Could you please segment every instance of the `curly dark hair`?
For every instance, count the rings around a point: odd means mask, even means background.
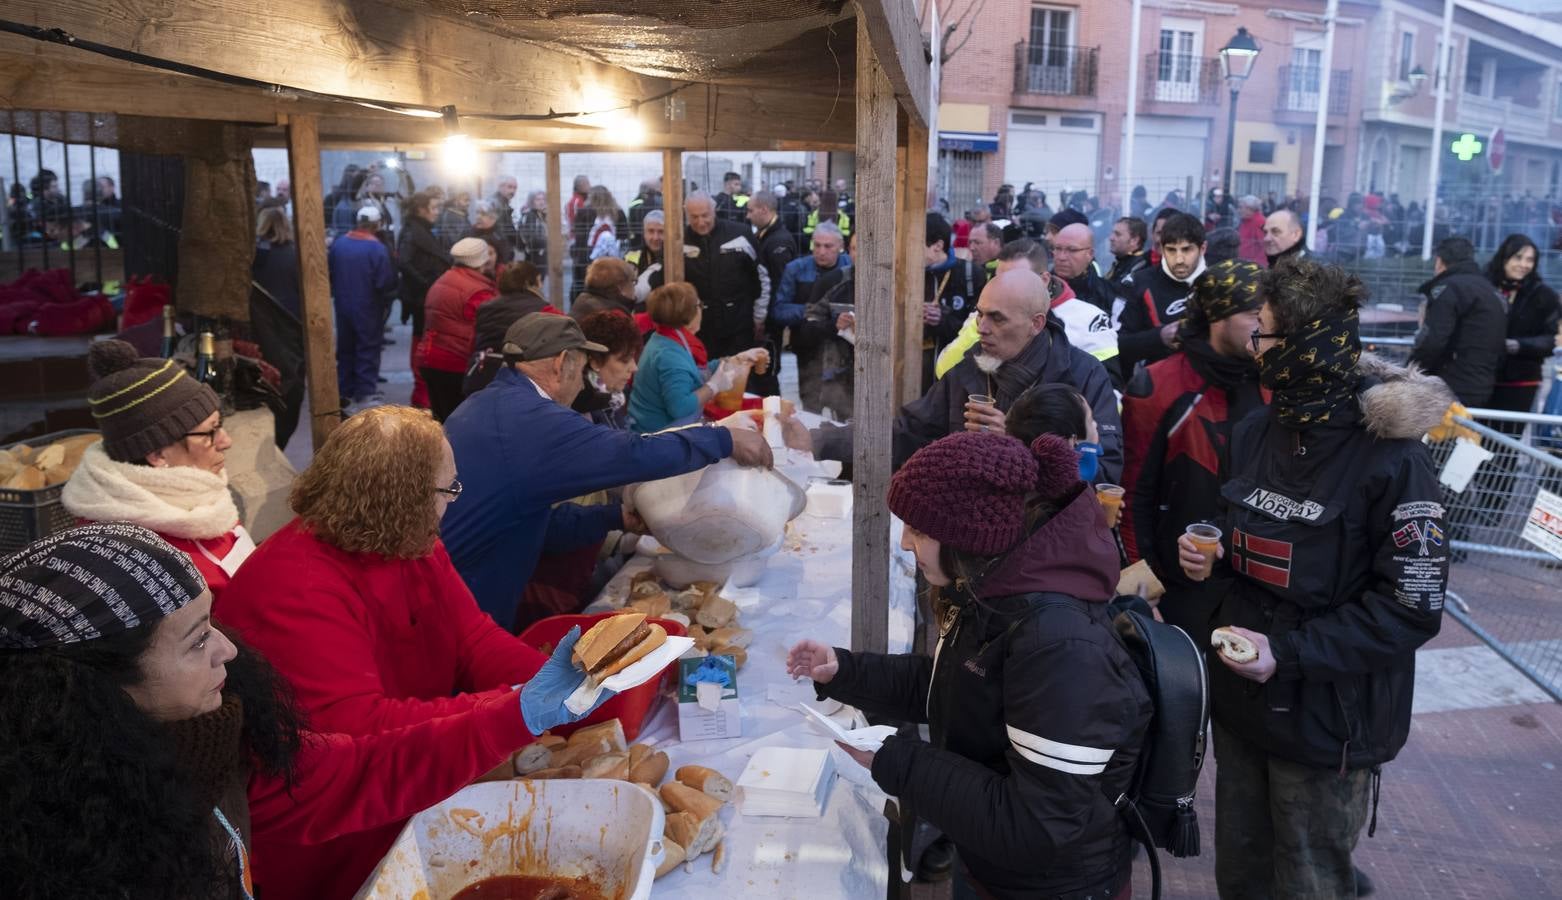
[[[0,651],[0,781],[7,785],[0,800],[0,869],[7,877],[6,896],[34,900],[49,898],[109,897],[154,900],[228,897],[233,891],[232,861],[215,835],[211,808],[198,800],[187,773],[178,766],[174,742],[164,726],[141,711],[125,690],[144,678],[138,662],[152,641],[153,627],[141,627],[116,635],[38,650]],[[235,640],[239,655],[227,665],[225,696],[237,696],[243,703],[245,747],[253,770],[291,782],[304,724],[287,683],[256,653]]]
[[[1337,266],[1316,262],[1312,258],[1283,257],[1260,276],[1259,291],[1269,309],[1279,334],[1298,333],[1305,324],[1332,314],[1339,314],[1363,305],[1369,297],[1369,289],[1357,276]]]
[[[586,316],[581,323],[582,332],[588,340],[607,347],[607,353],[588,352],[588,356],[596,363],[601,364],[611,355],[626,359],[638,359],[642,349],[643,340],[639,329],[632,318],[619,310],[606,310]]]

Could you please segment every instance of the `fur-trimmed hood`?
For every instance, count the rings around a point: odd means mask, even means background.
[[[1362,353],[1356,370],[1364,380],[1358,396],[1366,429],[1375,437],[1381,439],[1419,439],[1442,421],[1450,405],[1458,400],[1441,378],[1426,374],[1415,363],[1403,367],[1371,353]]]

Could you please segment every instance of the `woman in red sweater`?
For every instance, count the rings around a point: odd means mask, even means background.
[[[223,426],[218,397],[209,386],[196,381],[173,359],[141,358],[127,342],[112,340],[92,344],[87,361],[93,382],[88,391],[89,404],[103,439],[87,448],[62,493],[62,504],[80,521],[127,521],[150,529],[188,555],[216,598],[256,546],[239,522],[239,514],[229,491],[224,455],[233,444]]]
[[[213,611],[218,621],[267,658],[288,681],[313,727],[353,735],[368,735],[466,713],[532,679],[546,658],[499,627],[479,609],[438,538],[439,519],[460,494],[453,454],[440,426],[424,411],[385,405],[356,414],[335,430],[294,484],[290,500],[298,517],[270,538],[254,554]],[[390,846],[403,822],[397,821],[375,831],[358,833],[317,845],[285,835],[256,838],[258,880],[273,897],[349,898]],[[529,719],[540,730],[555,724]]]
[[[467,237],[456,242],[449,251],[454,264],[433,283],[425,298],[425,330],[416,355],[418,367],[427,385],[431,410],[438,421],[442,423],[463,399],[462,382],[469,365],[474,342],[476,315],[480,306],[498,295],[494,280],[496,256],[489,244],[479,238]]]
[[[379,825],[391,826],[444,799],[530,741],[528,704],[537,700],[534,689],[495,691],[454,714],[375,735],[355,737],[306,731],[285,681],[253,650],[235,644],[211,624],[212,595],[187,556],[144,528],[124,523],[94,523],[56,534],[0,560],[0,730],[9,745],[0,762],[0,870],[6,873],[5,895],[23,900],[64,897],[115,897],[143,900],[253,900],[257,883],[274,898],[349,897],[375,862],[341,857],[337,871],[265,883],[266,871],[290,864],[286,856],[251,855],[251,847],[314,843]],[[556,690],[544,709],[563,700]],[[549,667],[569,665],[556,654]]]

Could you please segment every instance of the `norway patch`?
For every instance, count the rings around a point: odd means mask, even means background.
[[[1282,588],[1289,588],[1294,546],[1290,542],[1258,537],[1236,529],[1232,539],[1232,565],[1235,570],[1258,581]]]
[[[1391,534],[1397,548],[1404,549],[1414,544],[1419,545],[1419,555],[1423,557],[1430,555],[1429,547],[1441,548],[1445,541],[1445,533],[1437,523],[1429,519],[1418,521],[1412,520]]]
[[[1325,507],[1313,500],[1309,499],[1299,501],[1279,493],[1262,489],[1254,489],[1242,500],[1246,505],[1257,511],[1265,513],[1279,520],[1299,519],[1309,521],[1315,521],[1324,513]]]

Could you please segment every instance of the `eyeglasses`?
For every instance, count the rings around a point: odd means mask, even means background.
[[[206,439],[208,443],[214,445],[216,437],[219,432],[225,433],[225,427],[223,422],[220,418],[218,422],[212,429],[204,431],[185,433],[184,438],[190,438],[197,437]]]
[[[1280,333],[1263,333],[1256,328],[1251,334],[1251,343],[1254,354],[1260,352],[1260,341],[1266,339],[1270,339],[1279,340],[1287,336]]]
[[[434,489],[437,493],[447,494],[453,500],[459,497],[463,491],[463,487],[461,483],[458,479],[453,479],[448,487],[438,487]]]

